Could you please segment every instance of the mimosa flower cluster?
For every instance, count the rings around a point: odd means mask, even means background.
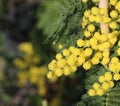
[[[108,9],[104,8],[98,8],[98,6],[95,6],[90,9],[91,10],[86,10],[84,13],[82,25],[83,29],[87,29],[85,28],[90,24],[88,23],[92,23],[96,22],[94,23],[98,24],[98,27],[96,28],[99,28],[99,22],[100,23],[108,24],[110,28],[114,30],[114,29],[118,29],[118,25],[117,25],[120,21],[119,12],[120,14],[120,7],[119,9],[120,5],[120,1],[116,0],[110,0],[109,3],[109,11],[108,13]],[[91,32],[88,30],[86,30],[85,35],[89,37],[92,31]]]
[[[96,42],[97,47],[95,48],[99,48],[99,51],[103,51],[103,53],[102,53],[104,58],[101,60],[101,64],[105,66],[109,71],[110,72],[106,72],[104,76],[100,76],[99,78],[99,82],[95,82],[93,85],[93,89],[90,89],[88,92],[88,93],[90,96],[99,95],[99,96],[103,95],[106,91],[114,86],[114,80],[116,81],[120,80],[120,65],[119,58],[118,58],[120,54],[119,43],[120,43],[119,38],[119,28],[120,16],[119,18],[120,9],[118,8],[120,5],[120,1],[116,0],[109,0],[109,6],[108,4],[109,9],[109,13],[107,8],[103,8],[93,7],[89,10],[86,10],[84,13],[82,27],[85,31],[84,30],[84,35],[89,38],[90,36],[96,36],[96,39],[98,39],[102,41],[104,43],[100,43],[98,46]],[[100,28],[96,25],[95,27],[93,24],[94,23],[99,24],[101,23],[109,26],[110,30],[111,33],[106,33],[108,29],[106,30],[107,29],[103,30],[102,28],[102,33],[99,37],[99,32],[95,32]],[[114,57],[112,57],[112,54],[115,54],[116,52],[116,56]],[[118,49],[114,50],[112,49],[116,47]],[[106,78],[110,78],[109,80]],[[93,34],[94,32],[94,35]],[[104,81],[101,81],[102,80]]]
[[[78,39],[76,43],[76,46],[72,46],[67,49],[65,49],[60,53],[56,54],[56,58],[49,63],[48,67],[50,71],[47,75],[48,78],[51,79],[54,77],[59,77],[65,75],[69,75],[77,70],[78,67],[82,66],[85,70],[89,70],[93,66],[99,64],[103,65],[108,71],[103,75],[99,77],[99,81],[93,84],[93,88],[88,91],[88,94],[91,96],[97,95],[101,96],[111,88],[114,87],[114,81],[116,81],[120,80],[120,62],[119,58],[120,54],[120,39],[119,41],[120,36],[119,27],[120,19],[119,15],[120,11],[120,1],[118,0],[109,0],[109,11],[105,8],[98,8],[98,0],[92,0],[95,4],[95,6],[90,9],[85,11],[84,14],[83,18],[82,25],[84,36],[82,39]],[[100,31],[100,25],[101,23],[106,25],[110,28],[110,32],[109,33],[106,28],[104,31],[102,28],[102,34]],[[87,0],[81,0],[86,4]]]
[[[22,53],[22,56],[18,57],[20,58],[15,58],[13,62],[19,70],[17,74],[18,78],[18,83],[20,87],[23,87],[28,83],[35,85],[36,85],[36,86],[38,89],[38,94],[42,96],[44,96],[46,93],[46,77],[47,69],[45,65],[39,66],[40,62],[41,64],[41,59],[40,57],[35,51],[32,44],[29,42],[23,42],[25,43],[21,43],[18,47],[19,52]]]

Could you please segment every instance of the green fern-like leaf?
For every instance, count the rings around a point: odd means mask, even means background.
[[[105,101],[104,106],[120,106],[120,92],[119,94],[120,90],[120,82],[116,82],[115,87],[109,90],[105,96]]]

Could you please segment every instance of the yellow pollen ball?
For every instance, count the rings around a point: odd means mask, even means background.
[[[100,88],[100,84],[96,82],[96,83],[93,84],[93,88],[95,89],[99,89]]]
[[[114,87],[114,82],[112,81],[107,82],[109,83],[110,88]]]
[[[119,62],[119,59],[116,57],[112,57],[111,62],[111,63],[115,63]]]
[[[67,64],[71,66],[75,65],[76,61],[77,61],[77,57],[74,55],[70,55],[67,59]]]
[[[81,65],[85,62],[85,57],[84,56],[80,56],[80,58],[79,56],[77,62],[79,63],[76,63],[80,66]]]
[[[105,65],[109,63],[110,59],[109,57],[104,57],[101,62],[101,64]]]
[[[90,15],[89,17],[89,21],[92,22],[94,22],[96,17],[94,15]]]
[[[98,80],[99,80],[99,82],[103,83],[105,80],[105,78],[102,74],[102,76],[100,76]]]
[[[95,55],[96,58],[97,56],[100,60],[103,56],[101,52],[96,52]]]
[[[77,71],[77,67],[76,66],[72,66],[70,67],[71,71],[72,72],[73,72]]]
[[[94,64],[95,65],[99,63],[100,61],[98,57],[93,57],[91,61],[93,65]]]
[[[111,22],[110,24],[109,22],[109,27],[112,29],[116,29],[118,26],[116,22]]]
[[[87,62],[83,63],[83,67],[86,71],[87,70],[91,68],[91,63],[90,62]]]
[[[63,68],[66,64],[67,63],[66,59],[61,59],[57,61],[57,65],[58,67]]]
[[[59,77],[63,75],[63,73],[62,69],[59,68],[55,70],[55,75]]]
[[[69,56],[70,55],[70,51],[67,49],[65,49],[62,51],[64,57],[65,56]]]
[[[85,40],[85,47],[89,47],[90,45],[90,44],[89,40]]]
[[[78,56],[80,55],[80,49],[76,48],[74,48],[74,50],[72,52],[73,55]]]
[[[97,95],[102,96],[104,94],[104,90],[99,88],[99,89],[96,90],[97,94]]]
[[[52,72],[50,72],[47,74],[47,78],[51,79],[53,76]]]
[[[90,13],[91,15],[90,10],[86,10],[84,13],[85,18],[86,17],[89,17]]]
[[[112,80],[112,73],[110,72],[106,72],[104,76],[105,76],[105,80],[108,81]]]
[[[117,68],[115,64],[110,63],[109,66],[109,70],[115,73],[117,70]]]
[[[89,96],[95,96],[96,93],[94,89],[90,89],[88,92]]]
[[[116,18],[118,16],[118,12],[114,10],[113,9],[110,13],[110,15],[112,18]]]
[[[110,4],[114,6],[115,4],[116,6],[117,1],[118,0],[110,0]]]
[[[56,53],[56,59],[59,60],[63,58],[62,54],[58,53],[57,55]]]
[[[96,45],[97,43],[97,39],[95,38],[91,38],[90,41],[91,46],[92,45]]]
[[[87,25],[89,26],[87,27],[90,32],[94,32],[95,30],[95,26],[93,24],[89,24],[91,25]]]
[[[92,7],[91,12],[93,13],[91,14],[97,15],[99,13],[99,9],[96,7]]]
[[[70,46],[68,50],[71,52],[76,48],[74,46]]]
[[[90,37],[91,35],[90,31],[85,31],[84,33],[85,37]]]
[[[106,90],[108,90],[110,87],[108,82],[103,82],[102,84],[102,88]]]
[[[66,77],[67,76],[71,73],[71,70],[69,66],[65,66],[63,69],[63,73]]]
[[[110,53],[108,50],[104,50],[106,51],[103,51],[103,56],[105,57],[109,57]]]
[[[81,39],[78,39],[77,42],[77,46],[80,47],[84,46],[85,45],[85,41]]]
[[[114,76],[114,80],[116,81],[120,80],[120,74],[119,73],[115,73]]]
[[[51,60],[53,61],[48,64],[48,68],[51,70],[55,70],[56,66],[56,61],[55,60]]]
[[[99,32],[95,32],[94,35],[94,37],[98,40],[99,40],[101,36]]]
[[[85,56],[91,56],[93,52],[94,51],[90,48],[86,48],[84,52],[85,54]]]

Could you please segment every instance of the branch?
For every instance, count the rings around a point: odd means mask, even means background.
[[[100,25],[101,33],[109,33],[109,28],[108,24],[105,24],[101,22]],[[100,0],[99,3],[99,8],[109,9],[108,8],[108,0]],[[108,16],[108,14],[104,14],[107,16]]]

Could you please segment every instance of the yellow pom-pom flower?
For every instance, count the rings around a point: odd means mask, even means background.
[[[94,89],[90,89],[88,92],[89,96],[95,96],[96,95],[96,91]]]
[[[96,94],[100,96],[101,96],[106,92],[101,88],[100,88],[96,90]]]
[[[118,57],[112,57],[111,59],[111,63],[115,63],[119,62],[119,61]]]
[[[63,75],[63,70],[59,68],[58,67],[55,71],[55,75],[59,77]]]
[[[67,64],[71,66],[75,65],[76,64],[77,58],[76,56],[71,54],[67,59]]]
[[[118,0],[110,0],[110,4],[114,6],[115,6]]]
[[[99,13],[99,9],[96,7],[92,7],[91,12],[93,13],[91,14],[97,15]]]
[[[120,74],[119,73],[115,73],[114,76],[114,80],[116,81],[120,80]]]
[[[107,82],[109,83],[110,88],[114,87],[114,82],[112,81]]]
[[[105,81],[105,77],[102,75],[101,75],[98,80],[99,80],[99,82],[103,83]]]
[[[117,73],[117,68],[115,64],[110,63],[109,66],[109,70],[115,73],[116,71]]]
[[[70,51],[67,49],[65,49],[62,51],[64,57],[65,56],[69,56],[70,55]]]
[[[93,49],[89,48],[86,48],[84,52],[86,57],[91,56],[93,52]]]
[[[74,46],[70,46],[68,50],[71,52],[76,48]]]
[[[101,52],[96,52],[95,55],[96,58],[97,56],[100,60],[103,56]]]
[[[83,67],[86,71],[87,70],[91,68],[91,63],[90,62],[87,62],[83,63]]]
[[[61,53],[57,53],[59,54],[56,54],[56,59],[59,60],[63,58],[62,54]]]
[[[107,81],[111,81],[112,79],[112,73],[110,72],[106,72],[104,76],[105,76],[105,80]]]
[[[58,67],[63,68],[66,64],[67,63],[66,59],[61,59],[57,61],[57,65]]]
[[[85,18],[86,17],[89,17],[90,13],[91,14],[90,10],[86,10],[84,13]]]
[[[109,50],[105,50],[104,52],[103,50],[103,56],[105,57],[109,57],[110,53]]]
[[[94,64],[95,65],[99,63],[100,61],[101,60],[97,57],[93,57],[91,61],[93,65]]]
[[[85,57],[84,56],[80,56],[80,58],[79,56],[77,62],[78,66],[82,65],[85,61]]]
[[[67,76],[71,73],[71,70],[69,66],[65,66],[63,69],[63,73],[66,77]]]
[[[74,50],[72,52],[73,55],[78,56],[80,55],[80,49],[76,48],[74,48]]]
[[[93,88],[95,89],[99,89],[100,88],[100,84],[96,82],[93,84]]]
[[[110,59],[109,57],[104,57],[101,62],[101,64],[105,65],[109,63]]]
[[[93,24],[89,24],[88,27],[87,27],[90,32],[94,32],[95,30],[95,26]]]
[[[81,39],[78,39],[77,42],[77,46],[79,47],[83,47],[85,45],[85,41]]]
[[[90,31],[85,31],[84,33],[85,37],[90,37],[91,35]]]
[[[48,71],[47,78],[50,79],[53,77],[53,73],[50,71],[49,73]]]
[[[94,15],[90,15],[89,17],[89,21],[92,22],[94,22],[96,17]]]
[[[93,45],[97,45],[97,39],[95,38],[91,38],[90,40],[90,44]]]
[[[109,27],[112,29],[116,29],[118,26],[116,22],[111,22],[110,24],[109,22]]]
[[[108,90],[110,87],[109,83],[108,82],[104,82],[102,83],[102,87],[104,90]]]
[[[116,10],[112,10],[110,13],[110,15],[112,18],[116,18],[118,16],[118,12]]]

